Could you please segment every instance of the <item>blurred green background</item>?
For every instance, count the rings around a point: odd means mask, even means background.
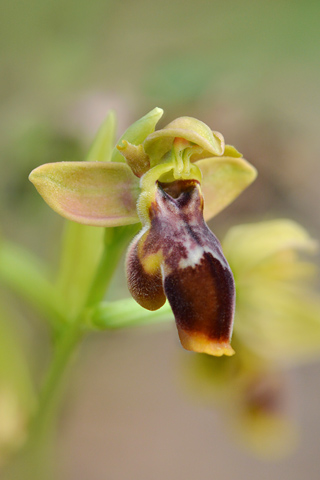
[[[54,266],[57,255],[63,221],[45,205],[26,178],[32,169],[45,162],[82,159],[96,130],[110,108],[117,111],[120,134],[132,122],[157,105],[166,111],[161,126],[181,115],[195,116],[223,134],[227,142],[236,146],[259,170],[259,178],[243,196],[212,222],[212,227],[220,238],[229,226],[246,221],[286,216],[301,222],[315,238],[319,238],[320,216],[319,161],[320,149],[319,120],[320,98],[319,28],[320,4],[317,0],[270,0],[169,1],[45,0],[1,0],[0,37],[1,78],[0,145],[2,173],[0,179],[1,233],[35,252]],[[91,337],[83,349],[62,421],[59,447],[62,478],[82,480],[136,478],[140,480],[212,478],[247,478],[318,479],[320,430],[317,396],[320,388],[319,365],[303,366],[292,373],[294,398],[302,426],[300,448],[295,456],[269,464],[256,460],[233,445],[215,411],[191,403],[180,387],[178,379],[178,344],[173,326],[161,331],[153,327]],[[32,313],[19,304],[22,326],[18,324],[22,342],[35,363],[34,349],[43,360],[46,356],[42,335],[34,332],[39,326]],[[112,292],[118,296],[127,294],[120,271]]]

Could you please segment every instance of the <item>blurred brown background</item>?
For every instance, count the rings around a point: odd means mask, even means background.
[[[302,223],[315,238],[319,238],[319,158],[320,150],[319,119],[320,96],[319,31],[320,3],[314,0],[270,0],[166,1],[60,0],[1,0],[0,38],[2,71],[0,101],[1,150],[0,205],[2,235],[29,248],[54,266],[57,256],[63,221],[47,207],[27,181],[27,175],[35,167],[45,162],[82,159],[95,131],[110,108],[116,109],[119,121],[119,134],[132,122],[157,105],[166,111],[161,126],[180,115],[195,116],[224,134],[227,142],[235,145],[259,170],[259,178],[242,197],[210,223],[220,239],[229,226],[247,221],[281,217],[289,217]],[[121,479],[158,480],[166,478],[178,480],[247,478],[300,480],[306,476],[311,480],[319,479],[320,421],[318,411],[320,384],[320,365],[303,366],[290,372],[294,411],[301,425],[301,439],[298,451],[288,458],[270,462],[259,460],[234,443],[218,413],[186,395],[179,371],[180,356],[189,354],[180,350],[174,325],[163,327],[148,327],[108,334],[92,335],[81,350],[61,420],[59,458],[62,479],[76,480]],[[32,312],[19,305],[21,313],[21,338],[33,361],[35,373],[41,371],[38,360],[46,358],[45,333]],[[111,298],[127,295],[121,268],[110,293]],[[38,361],[31,355],[36,350]]]

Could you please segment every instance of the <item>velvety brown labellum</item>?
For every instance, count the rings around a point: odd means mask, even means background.
[[[222,252],[220,243],[207,226],[203,219],[203,201],[198,181],[179,180],[170,184],[159,184],[154,201],[151,204],[149,213],[151,226],[136,237],[129,251],[127,262],[128,284],[133,297],[143,306],[150,309],[158,309],[162,304],[166,295],[174,313],[181,343],[187,349],[217,355],[230,355],[234,353],[229,343],[232,331],[235,297],[235,288],[231,270]]]

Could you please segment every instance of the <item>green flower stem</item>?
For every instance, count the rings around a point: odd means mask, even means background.
[[[56,342],[52,360],[46,375],[42,390],[39,396],[37,409],[29,427],[29,435],[26,443],[22,451],[12,466],[8,476],[8,480],[53,480],[56,478],[54,474],[53,442],[55,431],[56,422],[55,422],[62,394],[66,371],[68,366],[83,335],[82,321],[82,317],[78,317],[77,322],[66,324]]]
[[[136,227],[129,226],[110,229],[106,230],[104,249],[91,286],[89,290],[85,307],[74,321],[69,321],[60,331],[55,343],[53,356],[39,399],[38,408],[30,426],[30,435],[27,443],[23,465],[24,474],[21,478],[26,478],[26,472],[30,472],[30,480],[46,480],[51,469],[48,465],[52,434],[54,434],[55,421],[63,388],[63,382],[67,368],[84,334],[86,313],[90,307],[102,300],[123,252]]]
[[[48,417],[57,397],[59,396],[59,387],[65,370],[71,358],[83,335],[82,320],[81,316],[77,321],[65,327],[56,345],[52,362],[47,373],[47,375],[39,400],[39,404],[37,414],[33,423],[32,428],[34,432],[40,432],[42,427],[47,423]]]
[[[11,289],[40,312],[53,328],[66,322],[66,316],[63,311],[61,298],[49,280],[49,274],[44,266],[39,259],[21,247],[10,242],[2,241],[0,243],[0,283]]]
[[[103,253],[88,295],[86,305],[87,307],[91,307],[99,302],[103,299],[111,280],[120,260],[124,250],[126,247],[129,241],[138,230],[140,228],[140,224],[126,226],[106,229],[105,236],[105,244]]]
[[[29,438],[26,450],[27,457],[26,470],[32,480],[46,480],[50,478],[51,464],[52,438],[55,432],[55,422],[63,390],[64,380],[66,375],[66,371],[83,335],[82,320],[80,316],[77,321],[66,326],[59,339],[56,345],[51,364],[48,370],[47,374],[39,399],[38,409],[34,418],[31,424]]]
[[[39,407],[33,425],[34,431],[41,430],[42,419],[47,419],[47,412],[50,411],[55,396],[54,392],[57,390],[62,378],[65,369],[73,352],[83,336],[84,328],[85,313],[90,306],[101,301],[109,284],[113,274],[125,247],[128,241],[128,234],[133,230],[130,228],[122,228],[106,230],[106,239],[103,253],[90,289],[88,295],[85,307],[76,320],[65,325],[56,341],[52,363],[49,369],[40,398]]]

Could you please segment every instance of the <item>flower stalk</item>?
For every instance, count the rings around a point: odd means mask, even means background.
[[[76,353],[87,330],[87,313],[92,307],[101,303],[125,248],[136,227],[119,227],[105,231],[104,248],[94,276],[87,293],[87,298],[82,310],[76,319],[71,319],[61,327],[53,345],[53,355],[39,396],[37,408],[29,428],[29,435],[18,474],[25,479],[26,472],[30,472],[30,480],[47,480],[48,466],[52,458],[52,449],[57,417],[67,371]]]

